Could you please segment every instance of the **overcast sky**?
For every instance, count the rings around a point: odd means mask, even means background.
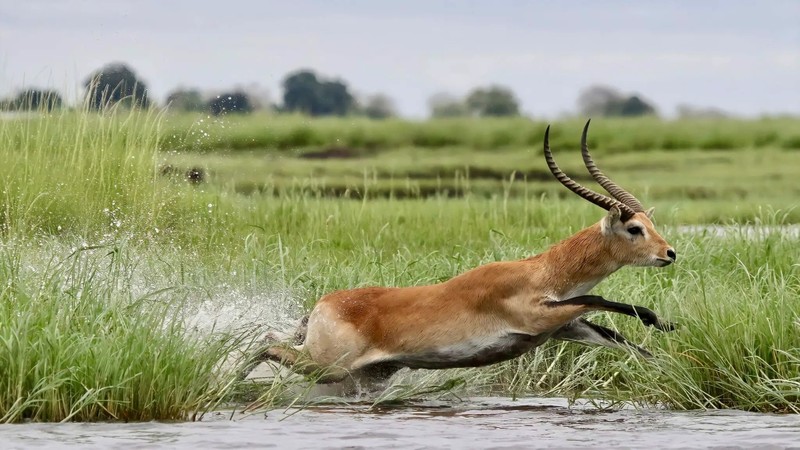
[[[108,62],[127,62],[139,75],[159,102],[176,86],[215,90],[254,85],[268,90],[274,100],[281,100],[280,82],[289,71],[309,67],[321,74],[343,78],[355,92],[363,94],[382,92],[392,97],[401,113],[415,118],[427,115],[427,98],[440,90],[459,95],[478,85],[497,83],[512,87],[527,114],[550,117],[575,110],[577,96],[587,85],[602,83],[645,96],[669,116],[680,103],[716,107],[748,117],[768,113],[800,113],[800,0],[728,1],[576,1],[302,0],[265,1],[133,0],[0,0],[0,97],[24,86],[55,87],[74,98],[77,85],[90,73]]]

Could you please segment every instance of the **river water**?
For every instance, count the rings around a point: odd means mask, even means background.
[[[712,411],[682,412],[657,409],[638,409],[628,408],[605,410],[589,405],[571,405],[561,399],[532,399],[477,398],[459,402],[424,402],[392,407],[370,408],[366,405],[308,407],[300,410],[278,410],[246,416],[222,412],[207,415],[201,422],[177,423],[24,424],[0,426],[0,448],[95,449],[130,448],[210,449],[259,448],[454,448],[686,448],[748,448],[771,449],[800,448],[800,416],[747,413],[738,411]]]

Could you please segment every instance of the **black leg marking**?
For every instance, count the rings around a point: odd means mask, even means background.
[[[650,325],[661,331],[672,331],[676,328],[675,324],[668,322],[661,322],[655,312],[649,309],[644,307],[615,302],[607,300],[600,296],[590,295],[584,295],[561,301],[548,302],[548,306],[556,308],[556,307],[569,305],[576,306],[584,306],[591,310],[606,311],[618,313],[638,318],[646,325]]]
[[[398,371],[404,367],[402,366],[390,361],[389,362],[375,363],[362,367],[354,371],[354,375],[365,378],[370,381],[384,381],[388,379]]]
[[[621,334],[608,328],[592,323],[585,319],[581,318],[571,322],[558,329],[552,336],[553,339],[575,342],[587,345],[599,345],[611,348],[632,348],[639,352],[644,358],[650,358],[653,356],[648,351],[636,345],[631,343]]]
[[[591,322],[582,318],[578,320],[586,326],[607,340],[623,346],[631,347],[637,350],[640,354],[646,358],[652,358],[653,355],[645,349],[634,344],[629,341],[621,334],[613,330]]]

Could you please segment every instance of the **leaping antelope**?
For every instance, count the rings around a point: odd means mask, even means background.
[[[274,360],[305,374],[324,369],[325,375],[319,382],[337,382],[349,375],[374,380],[385,379],[401,368],[438,369],[484,366],[515,358],[542,344],[550,338],[611,347],[632,347],[645,356],[651,356],[646,350],[631,344],[618,332],[591,322],[580,316],[591,311],[607,311],[637,317],[644,323],[663,331],[671,331],[674,325],[660,321],[656,314],[647,308],[609,301],[598,295],[586,295],[594,286],[625,265],[665,267],[676,260],[676,252],[656,231],[651,220],[652,209],[646,211],[636,198],[613,182],[598,169],[589,152],[586,140],[589,124],[587,120],[581,139],[581,149],[585,165],[592,176],[612,197],[606,196],[587,189],[565,175],[554,161],[549,145],[549,125],[544,136],[544,156],[550,171],[566,187],[581,197],[609,212],[599,222],[554,245],[543,253],[518,261],[494,262],[480,266],[439,284],[405,287],[368,287],[336,291],[321,298],[296,335],[295,346],[272,344],[255,358],[245,374],[259,361]]]

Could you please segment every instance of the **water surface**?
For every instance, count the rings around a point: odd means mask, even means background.
[[[181,423],[24,424],[0,426],[4,449],[19,448],[142,448],[200,449],[267,448],[539,448],[750,448],[769,449],[800,448],[800,416],[747,413],[739,411],[680,412],[655,409],[638,410],[631,408],[603,410],[590,405],[570,406],[562,399],[523,399],[516,401],[500,398],[478,398],[456,403],[419,402],[401,406],[371,408],[367,405],[310,407],[300,410],[278,410],[246,416],[222,412],[206,415],[201,422]]]

